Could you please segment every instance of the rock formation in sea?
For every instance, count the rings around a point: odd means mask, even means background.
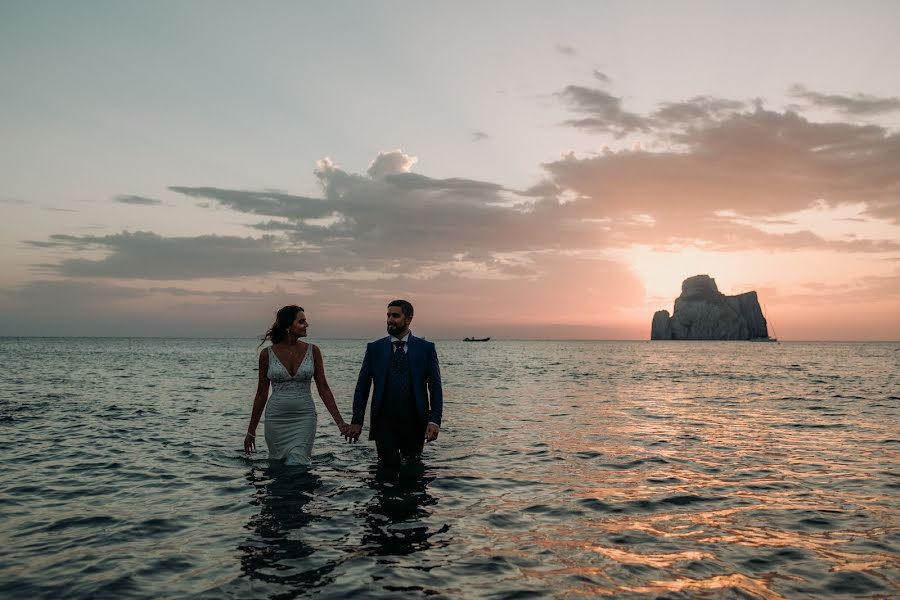
[[[675,301],[672,317],[665,309],[654,313],[651,328],[651,340],[743,340],[768,337],[767,325],[755,291],[732,296],[728,296],[719,292],[714,279],[706,275],[696,275],[683,281],[681,294]]]

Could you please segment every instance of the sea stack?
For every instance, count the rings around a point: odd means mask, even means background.
[[[767,324],[763,314],[755,291],[732,296],[728,296],[719,292],[714,279],[707,275],[696,275],[683,281],[681,294],[675,301],[672,317],[665,309],[654,313],[651,328],[651,340],[748,340],[752,338],[768,338]]]

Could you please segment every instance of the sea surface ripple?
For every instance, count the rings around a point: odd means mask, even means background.
[[[255,387],[256,341],[239,339],[1,338],[0,343],[0,598],[360,598],[383,597],[490,598],[894,598],[900,596],[900,461],[900,343],[567,342],[438,342],[445,390],[444,424],[438,442],[427,446],[423,463],[394,474],[377,471],[371,443],[345,444],[321,404],[313,467],[305,472],[268,465],[260,426],[260,452],[249,458],[240,450]],[[322,348],[332,389],[347,420],[364,341],[312,339]]]

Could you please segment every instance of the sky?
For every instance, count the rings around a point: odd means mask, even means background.
[[[900,340],[900,37],[900,3],[890,1],[816,2],[264,2],[0,2],[0,335],[251,336],[265,332],[279,306],[298,303],[306,309],[312,337],[376,337],[383,334],[386,302],[403,297],[415,304],[414,333],[432,338],[648,339],[654,311],[671,310],[685,277],[708,273],[726,295],[756,290],[775,334],[783,340]]]

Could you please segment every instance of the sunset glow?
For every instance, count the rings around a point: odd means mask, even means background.
[[[7,3],[0,19],[1,125],[0,330],[1,335],[255,335],[281,304],[297,302],[307,307],[314,336],[369,337],[380,333],[383,304],[405,296],[417,304],[417,332],[432,337],[647,339],[654,311],[670,310],[686,277],[709,273],[726,295],[755,290],[783,340],[900,340],[900,88],[896,85],[898,8],[888,3],[860,11],[847,4],[748,7],[733,3],[710,4],[696,17],[672,5],[574,3],[564,12],[548,4],[500,3],[478,8],[403,4],[403,11],[359,4],[349,15],[334,7],[279,4],[261,18],[265,26],[237,34],[251,9],[237,4],[221,8],[214,27],[199,4],[49,6]],[[803,18],[803,34],[787,23]]]

